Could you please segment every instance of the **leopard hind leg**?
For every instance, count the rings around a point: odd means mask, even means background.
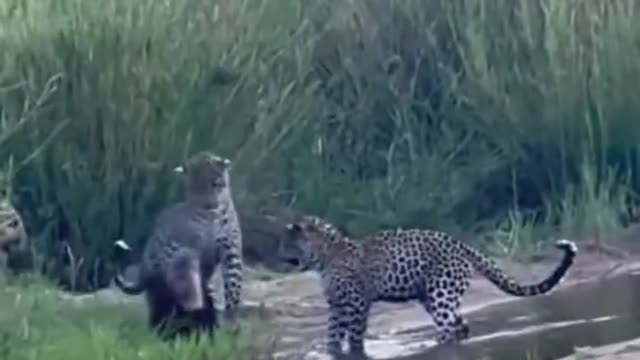
[[[470,330],[467,323],[460,313],[461,299],[469,285],[469,278],[471,273],[471,269],[463,265],[458,267],[454,266],[440,271],[435,271],[431,277],[427,280],[423,297],[419,299],[422,306],[432,316],[436,329],[436,343],[441,344],[458,343],[468,338],[470,334]]]

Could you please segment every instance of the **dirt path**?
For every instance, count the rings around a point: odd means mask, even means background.
[[[558,360],[587,360],[585,359],[594,360],[635,360],[640,359],[640,339],[633,339],[633,340],[621,342],[597,348],[577,348],[575,354],[563,358]]]
[[[302,273],[268,281],[253,281],[247,284],[245,306],[265,306],[273,315],[272,320],[274,327],[282,334],[278,357],[284,359],[318,359],[327,358],[322,352],[325,333],[327,310],[321,294],[317,278],[312,273]],[[433,329],[430,317],[416,304],[381,304],[375,305],[372,311],[366,342],[367,353],[374,359],[394,359],[424,352],[433,345]],[[504,294],[483,278],[475,277],[463,301],[463,314],[474,319],[470,323],[473,338],[469,342],[485,341],[492,337],[490,326],[497,316],[482,315],[507,306],[526,318],[528,312],[537,312],[536,305]],[[640,259],[630,258],[622,262],[605,256],[586,254],[581,254],[564,282],[559,289],[575,286],[585,282],[593,282],[640,268]],[[534,282],[546,276],[551,266],[556,266],[553,261],[531,265],[516,264],[502,261],[501,265],[510,273],[524,282]]]
[[[628,257],[622,261],[605,255],[589,254],[582,252],[564,282],[550,294],[535,298],[521,299],[504,294],[483,278],[475,277],[464,299],[462,311],[471,328],[471,338],[456,350],[449,350],[442,357],[432,352],[434,333],[431,318],[416,303],[398,304],[377,303],[372,309],[369,327],[365,343],[367,353],[373,359],[422,360],[428,352],[428,359],[465,360],[515,360],[528,358],[530,349],[535,353],[541,348],[542,353],[529,358],[539,360],[554,360],[573,353],[575,347],[591,345],[594,349],[579,349],[578,354],[561,360],[598,359],[640,359],[640,341],[623,343],[634,338],[640,339],[640,309],[637,305],[640,298],[640,273],[640,257]],[[281,277],[271,280],[258,280],[260,273],[248,271],[244,294],[242,317],[249,318],[265,315],[280,339],[276,357],[280,359],[329,359],[323,350],[326,333],[327,307],[321,294],[318,278],[310,272]],[[527,265],[503,261],[498,261],[504,269],[522,282],[531,283],[547,276],[558,260],[559,253],[553,260]],[[95,294],[71,298],[81,302],[85,297],[99,298],[106,302],[140,301],[139,297],[125,297],[117,289],[108,289]],[[597,348],[617,342],[624,342],[617,346]]]

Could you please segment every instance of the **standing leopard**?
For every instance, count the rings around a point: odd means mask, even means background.
[[[208,283],[215,270],[221,266],[225,297],[225,312],[233,318],[239,304],[243,278],[242,236],[239,222],[232,197],[229,176],[231,161],[204,151],[192,157],[186,164],[175,169],[180,175],[185,185],[186,199],[162,211],[157,219],[152,233],[146,244],[140,261],[138,278],[132,282],[128,281],[120,273],[115,276],[115,283],[123,292],[133,295],[144,292],[149,309],[149,321],[151,327],[160,331],[165,330],[169,319],[195,321],[197,327],[212,332],[217,323],[214,301]],[[189,326],[180,329],[176,333],[189,333]],[[124,243],[119,242],[121,249]],[[168,336],[175,334],[169,331]]]
[[[418,229],[383,230],[358,240],[351,239],[334,226],[315,216],[303,216],[300,220],[287,226],[287,230],[294,253],[282,257],[291,262],[295,262],[320,274],[325,298],[329,306],[328,334],[327,351],[334,356],[342,355],[342,342],[347,339],[350,355],[365,356],[363,338],[367,328],[368,317],[371,304],[378,301],[402,303],[417,300],[433,319],[437,330],[436,340],[438,344],[453,343],[466,339],[469,335],[469,329],[459,310],[461,299],[470,282],[473,268],[478,271],[501,290],[512,295],[522,297],[547,293],[558,284],[572,264],[577,252],[576,244],[567,240],[561,240],[556,243],[557,247],[564,251],[564,257],[549,277],[535,285],[522,285],[501,270],[491,258],[472,247],[443,232]]]

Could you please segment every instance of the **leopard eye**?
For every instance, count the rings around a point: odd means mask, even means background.
[[[301,231],[303,231],[302,230],[301,226],[297,223],[290,223],[292,224],[288,224],[286,227],[288,231],[293,233],[297,233]]]
[[[212,180],[211,185],[216,188],[224,187],[225,186],[225,182],[223,178],[219,177]]]
[[[8,225],[8,226],[12,228],[16,228],[19,227],[19,221],[16,219],[12,219]]]

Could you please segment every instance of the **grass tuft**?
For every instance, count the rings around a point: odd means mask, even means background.
[[[243,324],[240,333],[235,335],[221,331],[217,333],[214,341],[192,338],[179,340],[173,343],[161,341],[146,328],[146,319],[142,306],[123,303],[109,303],[95,299],[87,299],[76,302],[62,298],[50,283],[37,279],[30,278],[19,282],[4,283],[0,292],[0,342],[0,355],[2,359],[25,360],[123,359],[185,360],[200,359],[227,359],[232,360],[271,359],[273,354],[273,341],[272,336],[264,332],[264,325],[256,323]]]

